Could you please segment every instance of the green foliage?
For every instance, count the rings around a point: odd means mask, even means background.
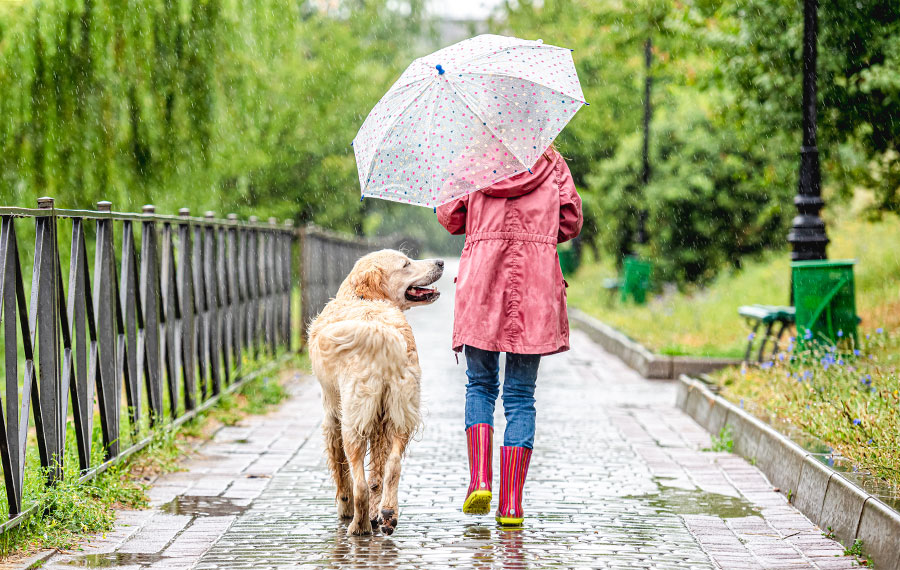
[[[706,283],[725,267],[740,268],[744,257],[784,246],[794,204],[800,143],[802,3],[791,0],[696,0],[680,3],[649,0],[633,3],[548,0],[539,4],[527,1],[506,4],[504,27],[513,33],[572,48],[589,107],[581,111],[558,138],[585,203],[585,239],[618,261],[632,249],[639,211],[647,209],[649,243],[637,252],[652,259],[663,280]],[[896,146],[900,117],[900,7],[887,0],[863,3],[844,0],[820,5],[819,118],[824,183],[828,200],[839,205],[860,185],[877,191],[873,206],[885,211],[900,206],[900,155]],[[650,185],[642,184],[643,44],[648,37],[653,43],[650,143]]]
[[[599,238],[609,251],[623,251],[635,230],[634,213],[642,201],[648,211],[647,229],[652,241],[640,252],[652,261],[660,278],[665,281],[702,282],[712,279],[723,266],[741,267],[742,256],[759,253],[772,245],[773,236],[785,236],[791,215],[781,205],[789,202],[790,190],[779,183],[765,148],[748,144],[739,133],[727,128],[724,120],[707,109],[715,106],[715,102],[683,92],[671,97],[669,106],[659,109],[654,125],[655,144],[651,148],[652,178],[648,187],[641,189],[641,136],[636,134],[624,138],[615,157],[598,165],[596,174],[588,177],[591,199],[600,210],[610,231]]]
[[[358,199],[358,180],[350,142],[366,114],[403,68],[408,36],[418,33],[419,3],[344,2],[333,13],[290,0],[157,0],[150,2],[131,0],[46,1],[0,4],[0,144],[0,189],[4,204],[31,206],[39,195],[55,196],[60,207],[88,207],[101,198],[111,200],[117,210],[134,210],[151,201],[164,213],[186,205],[198,212],[207,209],[311,220],[345,230],[360,229],[364,210]]]
[[[854,184],[863,184],[877,191],[879,208],[900,211],[900,166],[897,153],[898,121],[900,117],[900,5],[891,0],[837,0],[819,4],[819,51],[818,72],[819,144],[827,183],[846,193],[852,192]],[[723,2],[714,17],[725,23],[726,30],[717,30],[708,37],[727,58],[722,59],[720,80],[738,93],[733,106],[743,121],[753,124],[765,134],[789,130],[792,141],[785,158],[795,164],[800,135],[803,3],[791,0],[742,0],[738,2]]]
[[[717,436],[711,436],[711,445],[709,448],[705,448],[704,451],[723,452],[732,453],[734,444],[733,433],[733,429],[731,425],[724,425]]]
[[[853,543],[850,547],[845,549],[844,554],[846,556],[853,556],[862,557],[864,556],[863,545],[863,541],[860,539],[855,539]]]

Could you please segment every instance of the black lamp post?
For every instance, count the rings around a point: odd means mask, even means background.
[[[792,228],[788,235],[788,240],[792,246],[791,258],[795,261],[826,259],[826,247],[829,242],[823,221],[818,215],[824,204],[821,195],[821,183],[820,166],[817,145],[817,84],[816,62],[817,56],[817,18],[818,0],[804,0],[803,65],[802,124],[803,137],[800,158],[798,193],[794,200],[798,213],[793,219]]]
[[[650,176],[649,141],[649,132],[652,110],[650,99],[652,79],[651,75],[652,51],[652,40],[648,37],[644,44],[645,74],[643,128],[642,171],[641,183],[643,192],[641,198],[645,203],[646,197],[646,188],[649,182]],[[638,213],[638,223],[634,239],[638,245],[647,243],[646,222],[648,215],[646,204],[642,203]]]

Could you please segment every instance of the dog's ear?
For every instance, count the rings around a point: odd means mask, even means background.
[[[352,277],[351,284],[356,295],[365,299],[386,299],[387,297],[383,286],[385,273],[382,267],[373,264]]]

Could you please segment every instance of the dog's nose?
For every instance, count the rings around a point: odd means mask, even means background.
[[[439,259],[434,262],[439,268],[443,268],[444,266],[444,261]]]

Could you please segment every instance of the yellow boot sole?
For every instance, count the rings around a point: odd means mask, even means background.
[[[524,517],[508,517],[496,516],[495,518],[498,524],[502,526],[521,526],[524,521]]]
[[[463,511],[465,514],[476,515],[484,515],[490,513],[490,505],[492,497],[491,491],[485,490],[475,490],[466,499],[463,506]]]

